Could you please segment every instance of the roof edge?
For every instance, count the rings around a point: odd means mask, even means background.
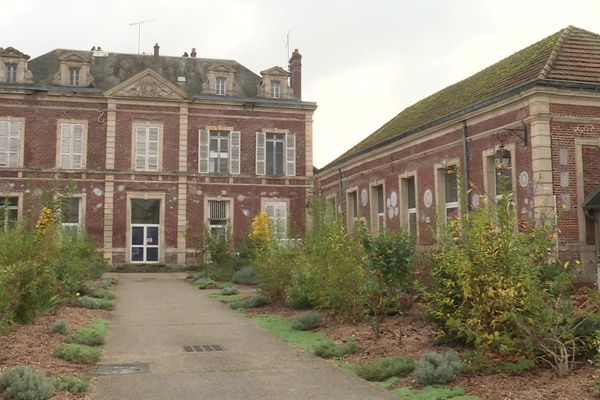
[[[565,40],[575,28],[571,25],[570,25],[562,30],[560,35],[553,47],[552,51],[547,60],[539,75],[538,74],[538,79],[546,79],[548,75],[554,66],[554,63],[560,52],[562,48],[563,44]]]
[[[593,84],[575,81],[568,81],[544,79],[538,79],[496,95],[451,113],[422,125],[397,134],[391,137],[367,147],[345,157],[336,159],[319,169],[319,173],[326,171],[352,159],[369,153],[377,148],[391,144],[401,139],[465,114],[482,108],[495,103],[529,89],[537,86],[564,89],[588,90],[600,92],[600,84]]]

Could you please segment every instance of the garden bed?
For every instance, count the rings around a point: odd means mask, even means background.
[[[9,368],[19,365],[25,365],[43,369],[49,376],[62,375],[73,375],[84,378],[90,365],[75,364],[53,356],[53,350],[66,340],[64,335],[51,333],[51,329],[54,323],[61,320],[67,323],[71,331],[84,326],[95,319],[111,320],[111,312],[103,310],[93,310],[68,306],[62,306],[49,315],[40,316],[33,324],[18,326],[12,332],[0,337],[0,373]],[[51,400],[65,400],[86,399],[86,394],[76,395],[61,391],[57,391]]]
[[[403,318],[386,318],[381,326],[381,335],[377,339],[373,334],[370,325],[366,322],[346,322],[329,316],[325,318],[325,326],[316,331],[325,333],[330,340],[338,341],[351,337],[355,339],[361,351],[355,354],[346,356],[337,362],[349,365],[370,362],[384,357],[407,356],[416,359],[422,354],[429,351],[445,352],[450,347],[434,345],[434,327],[425,321],[423,311],[417,303]],[[516,399],[593,399],[598,398],[594,383],[594,378],[600,374],[600,369],[591,365],[585,365],[575,371],[566,378],[558,378],[550,369],[538,368],[523,372],[516,376],[505,373],[488,374],[476,372],[460,377],[450,385],[463,388],[468,395],[477,396],[485,400]],[[246,311],[251,317],[263,314],[277,315],[292,319],[302,311],[291,309],[281,302]],[[409,375],[396,381],[391,388],[407,387],[418,387],[413,376]],[[463,356],[467,353],[467,349],[452,347]]]

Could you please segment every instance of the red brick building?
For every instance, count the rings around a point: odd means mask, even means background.
[[[434,243],[436,218],[444,218],[460,210],[455,169],[459,168],[473,189],[469,193],[469,205],[476,208],[485,196],[493,201],[500,191],[498,186],[502,184],[513,193],[521,219],[532,219],[543,214],[557,215],[561,235],[556,246],[562,257],[582,259],[586,270],[585,279],[596,282],[596,259],[600,242],[596,210],[600,207],[600,71],[600,35],[570,26],[508,57],[472,76],[440,91],[407,108],[368,137],[319,171],[315,180],[317,190],[344,211],[350,230],[358,216],[365,216],[372,230],[405,228],[416,234],[421,245]],[[510,168],[499,168],[495,156],[502,146],[510,160]]]
[[[262,210],[267,211],[282,234],[292,234],[303,229],[307,193],[312,188],[312,117],[317,104],[301,101],[301,56],[296,49],[291,58],[288,71],[280,67],[269,68],[257,75],[235,61],[198,58],[195,51],[180,57],[161,56],[157,44],[152,55],[117,54],[94,48],[90,51],[57,49],[28,61],[28,56],[11,47],[0,49],[0,196],[9,209],[3,216],[3,223],[29,215],[34,219],[39,210],[42,188],[68,193],[69,197],[62,223],[84,229],[114,264],[135,263],[185,264],[195,262],[196,246],[202,239],[205,227],[217,231],[230,227],[237,241],[247,235],[250,219]]]

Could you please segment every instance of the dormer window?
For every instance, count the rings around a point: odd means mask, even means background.
[[[226,93],[226,79],[222,78],[217,78],[216,80],[216,84],[215,93],[218,95],[225,95]]]
[[[80,84],[80,68],[70,68],[69,71],[69,85],[72,86],[79,86]]]
[[[58,57],[59,65],[58,72],[54,75],[53,84],[62,86],[81,87],[86,87],[93,86],[94,80],[93,76],[90,73],[90,59],[89,55],[75,52],[66,53]]]
[[[271,97],[277,99],[281,97],[281,85],[280,81],[272,81],[271,84]]]
[[[27,62],[29,56],[12,47],[2,48],[0,46],[0,82],[26,84],[33,83],[32,74],[27,67]]]
[[[11,63],[7,63],[6,65],[5,63],[6,77],[6,82],[9,83],[16,83],[17,81],[17,64]]]

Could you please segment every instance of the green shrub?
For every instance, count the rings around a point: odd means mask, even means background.
[[[320,327],[323,323],[322,315],[317,312],[313,311],[309,311],[302,313],[296,317],[292,324],[293,329],[300,330],[312,330]]]
[[[113,300],[116,296],[110,291],[101,287],[96,287],[93,291],[92,295],[90,296],[93,297],[102,299]]]
[[[301,256],[301,250],[298,244],[287,242],[275,242],[258,253],[256,264],[256,275],[261,291],[274,300],[284,300],[287,289],[291,284],[293,272]]]
[[[355,340],[350,340],[346,342],[341,344],[337,344],[331,341],[326,341],[319,344],[315,346],[313,353],[319,357],[327,359],[333,358],[337,358],[342,357],[349,354],[354,354],[358,352],[359,348]]]
[[[261,293],[256,293],[251,297],[242,302],[242,307],[245,308],[256,308],[270,303],[270,299],[268,297]]]
[[[81,364],[95,364],[100,358],[102,353],[102,349],[98,347],[93,347],[79,344],[70,343],[66,344],[63,344],[57,347],[54,351],[54,355],[65,360]]]
[[[343,220],[329,217],[323,214],[323,204],[315,200],[312,204],[313,220],[313,226],[307,232],[301,248],[300,257],[292,262],[299,271],[294,274],[297,283],[304,288],[304,292],[309,301],[315,308],[331,310],[342,317],[350,317],[355,318],[364,316],[364,308],[365,304],[364,291],[366,255],[360,238],[356,235],[347,233]]]
[[[358,375],[363,378],[370,381],[383,381],[393,376],[401,377],[407,375],[413,371],[415,367],[414,362],[412,359],[405,357],[398,357],[394,358],[384,358],[371,363],[363,364],[358,367],[357,372]]]
[[[238,294],[239,292],[238,288],[234,286],[226,286],[221,289],[220,294],[227,296]]]
[[[51,333],[56,333],[60,334],[65,335],[69,332],[69,327],[67,323],[63,320],[62,320],[53,324],[51,328]]]
[[[92,297],[86,296],[81,296],[76,298],[74,305],[78,307],[91,309],[95,309],[114,310],[115,306],[115,301],[113,300],[100,299]]]
[[[536,367],[536,361],[531,359],[526,358],[522,358],[515,362],[510,362],[504,363],[500,365],[500,371],[506,373],[510,375],[519,375],[526,371],[530,370]]]
[[[213,286],[216,287],[216,282],[213,280],[209,278],[201,278],[197,280],[196,280],[193,285],[197,288],[203,290]]]
[[[33,368],[25,366],[18,366],[5,371],[0,377],[0,393],[6,400],[45,400],[50,398],[54,393],[54,387],[50,378],[47,377],[43,370]]]
[[[517,340],[518,331],[517,320],[530,320],[544,304],[551,306],[557,298],[569,288],[572,271],[557,264],[554,255],[552,238],[554,231],[552,224],[542,218],[536,226],[520,224],[510,195],[506,194],[494,207],[484,206],[449,221],[447,225],[439,228],[442,233],[438,244],[439,250],[432,273],[434,288],[425,293],[431,317],[438,326],[443,337],[450,340],[472,345],[477,349],[507,352],[527,351],[528,343]]]
[[[74,394],[82,394],[88,392],[89,388],[89,383],[84,380],[74,376],[61,375],[53,378],[52,380],[55,388],[60,391],[65,391]]]
[[[110,277],[104,277],[101,279],[100,286],[101,287],[104,289],[108,290],[118,283],[118,278],[108,276]]]
[[[243,303],[239,301],[234,301],[230,303],[229,304],[231,309],[236,310],[243,308]]]
[[[304,279],[301,273],[298,273],[296,277],[295,277],[291,286],[287,292],[287,299],[286,301],[289,306],[294,309],[308,309],[313,307],[308,296],[308,289],[306,279]]]
[[[256,285],[256,267],[251,265],[243,267],[239,270],[233,275],[233,282],[240,284],[251,285]]]
[[[69,343],[75,343],[89,346],[93,346],[100,345],[104,343],[104,339],[107,333],[108,325],[108,321],[102,320],[97,320],[91,322],[88,326],[77,329],[76,331],[67,336],[66,341]]]
[[[422,355],[416,364],[415,371],[415,375],[416,381],[419,385],[424,386],[436,384],[445,384],[453,381],[464,371],[464,365],[456,352],[450,350],[444,355],[434,352],[428,352]]]
[[[206,271],[190,271],[192,272],[188,272],[188,274],[186,278],[187,279],[194,281],[195,281],[202,278],[208,278],[208,275]]]
[[[383,231],[376,235],[372,235],[365,227],[361,227],[358,231],[363,243],[367,257],[364,291],[373,331],[378,338],[380,323],[392,307],[399,307],[400,293],[407,293],[412,287],[412,275],[410,269],[410,261],[415,247],[413,237],[403,230]]]

